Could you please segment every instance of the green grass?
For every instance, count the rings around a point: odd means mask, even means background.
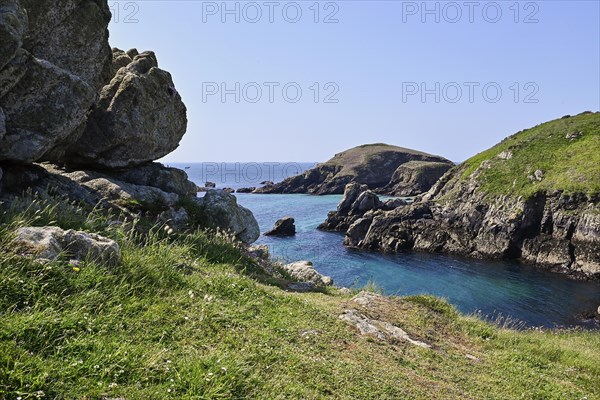
[[[333,290],[327,293],[289,293],[279,288],[226,236],[200,232],[168,236],[160,226],[142,235],[131,229],[137,222],[114,224],[115,217],[96,211],[91,213],[75,205],[38,199],[30,205],[25,201],[0,217],[0,398],[93,399],[111,398],[140,399],[559,399],[600,399],[600,335],[596,332],[568,331],[550,332],[506,330],[459,313],[445,301],[426,295],[392,299],[385,307],[376,311],[378,317],[400,326],[413,337],[433,344],[432,350],[404,344],[391,345],[360,336],[337,318],[351,298]],[[119,241],[124,255],[122,266],[108,268],[87,261],[79,271],[61,261],[43,265],[14,255],[10,238],[16,226],[52,224],[102,233]]]
[[[520,132],[506,139],[497,145],[469,159],[459,166],[462,180],[467,179],[486,160],[492,160],[490,168],[483,171],[479,178],[481,190],[491,195],[506,195],[530,197],[537,192],[559,190],[569,193],[582,193],[595,194],[600,192],[600,113],[584,114],[572,117],[554,120]],[[528,176],[533,174],[537,170],[543,170],[544,176],[542,180],[531,182]],[[509,160],[501,160],[495,157],[503,151],[510,151],[514,156]],[[571,141],[565,137],[572,133],[580,133],[581,137]]]

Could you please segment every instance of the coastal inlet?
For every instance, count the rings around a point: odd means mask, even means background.
[[[248,194],[236,193],[239,204],[250,209],[254,214],[263,233],[271,229],[277,220],[289,215],[295,219],[296,235],[292,237],[261,236],[255,244],[265,244],[269,246],[273,255],[286,261],[310,260],[320,273],[332,277],[336,285],[360,287],[372,281],[387,294],[409,295],[426,293],[446,298],[461,311],[467,313],[478,313],[490,319],[521,321],[520,326],[534,327],[579,326],[592,329],[596,327],[594,321],[585,319],[583,313],[597,308],[600,303],[600,285],[596,282],[584,282],[571,280],[561,275],[544,271],[513,261],[484,261],[444,255],[413,253],[387,255],[349,249],[343,246],[344,234],[318,231],[317,227],[326,219],[328,212],[335,210],[343,196],[339,195],[318,196],[299,194]],[[214,172],[215,163],[200,164],[178,164],[172,165],[182,169],[188,167],[187,172],[191,180],[201,187],[207,181],[206,170],[213,171],[211,177],[218,188],[237,188],[257,185],[255,181],[249,181],[241,174],[223,174]],[[261,179],[279,181],[287,177],[284,170],[285,162],[273,169],[271,176],[268,171],[270,167],[264,167]],[[237,164],[225,164],[229,171],[243,171],[244,163]],[[299,164],[307,170],[315,163]]]

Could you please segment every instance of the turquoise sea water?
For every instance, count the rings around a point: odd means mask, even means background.
[[[236,194],[239,203],[252,210],[263,232],[271,228],[277,219],[289,215],[296,219],[297,235],[291,238],[261,237],[257,243],[269,245],[272,255],[287,261],[311,260],[318,271],[333,278],[336,285],[360,287],[370,281],[374,282],[388,294],[408,295],[419,294],[431,294],[445,298],[464,313],[480,313],[488,318],[507,317],[521,321],[527,326],[579,326],[593,328],[595,323],[578,319],[577,314],[596,309],[600,304],[600,283],[573,281],[561,275],[544,271],[512,261],[484,261],[444,255],[413,253],[389,255],[353,250],[343,247],[343,234],[317,231],[316,227],[325,220],[328,211],[335,210],[342,195],[316,196],[298,194],[280,195]],[[233,187],[258,186],[264,180],[277,181],[311,167],[314,163],[297,164],[285,163],[266,165],[254,163],[224,165],[212,163],[199,164],[174,165],[186,169],[191,179],[201,186],[207,180],[217,183],[217,187]],[[261,173],[249,175],[255,170]]]

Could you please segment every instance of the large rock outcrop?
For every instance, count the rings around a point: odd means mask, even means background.
[[[96,91],[100,90],[112,77],[112,55],[108,40],[109,36],[108,25],[111,19],[111,15],[107,2],[103,0],[19,0],[22,6],[27,10],[29,25],[27,36],[24,41],[24,47],[37,58],[46,60],[78,77],[87,83]]]
[[[239,205],[235,196],[222,190],[209,190],[204,197],[194,199],[196,206],[195,217],[199,225],[206,228],[223,230],[233,235],[243,243],[254,243],[260,236],[260,229],[258,223],[251,211]]]
[[[332,159],[309,170],[303,174],[289,178],[280,183],[264,186],[255,190],[255,193],[307,193],[320,195],[329,194],[342,194],[346,185],[353,182],[367,185],[369,189],[376,190],[387,193],[384,188],[396,189],[390,186],[395,175],[398,181],[401,177],[401,173],[395,174],[399,167],[411,161],[418,161],[425,165],[429,163],[435,163],[438,168],[442,165],[446,166],[445,170],[440,172],[438,178],[447,170],[451,168],[454,164],[444,158],[417,151],[384,144],[371,144],[356,147],[335,155]],[[439,169],[431,169],[428,174],[414,174],[413,180],[404,184],[403,189],[413,194],[417,194],[427,190],[431,187],[430,176]]]
[[[24,51],[15,57],[24,57],[19,62],[18,72],[23,74],[19,81],[0,100],[0,105],[5,115],[5,133],[0,146],[0,159],[19,162],[31,162],[50,158],[62,146],[66,145],[85,123],[89,110],[97,96],[91,86],[77,76],[42,59],[38,59]]]
[[[0,192],[4,206],[16,201],[25,193],[41,196],[58,196],[90,208],[98,206],[113,209],[132,217],[142,216],[168,225],[168,229],[195,229],[202,226],[230,231],[244,242],[252,242],[259,236],[258,225],[250,211],[238,206],[234,198],[211,194],[199,200],[193,210],[203,209],[200,220],[184,206],[195,202],[197,189],[184,172],[152,162],[176,149],[187,127],[186,109],[169,73],[160,69],[154,52],[111,50],[108,43],[108,26],[111,16],[107,0],[0,0],[0,164]]]
[[[97,98],[97,92],[112,76],[112,63],[107,30],[110,18],[107,2],[103,0],[38,1],[34,0],[1,0],[0,5],[0,107],[3,123],[0,123],[0,161],[29,162],[44,160],[55,160],[61,157],[65,148],[83,132],[89,111]]]
[[[158,68],[156,57],[152,52],[139,53],[135,50],[125,52],[115,49],[114,54],[108,43],[108,26],[111,16],[107,0],[0,0],[0,161],[27,163],[45,161],[83,164],[92,168],[119,168],[141,165],[160,158],[176,149],[187,127],[186,110],[169,73]]]
[[[600,153],[600,113],[585,113],[578,116],[553,121],[514,135],[491,149],[468,160],[446,175],[418,202],[391,210],[366,213],[352,223],[346,230],[345,244],[349,246],[386,252],[416,251],[443,252],[481,258],[508,258],[517,259],[576,277],[600,278],[600,165],[595,161]],[[332,217],[344,219],[339,211]],[[572,132],[578,132],[577,138],[573,139]]]
[[[114,207],[135,212],[147,210],[154,213],[167,211],[171,208],[179,209],[184,198],[195,195],[194,190],[195,185],[187,180],[187,176],[184,171],[165,167],[156,163],[134,170],[113,172],[108,171],[81,170],[44,163],[35,165],[16,165],[7,167],[0,186],[5,194],[17,196],[28,190],[38,193],[49,192],[54,195],[63,196],[71,200],[93,206],[100,203],[110,207]]]
[[[90,116],[84,133],[67,151],[66,159],[70,162],[107,168],[120,168],[140,165],[161,158],[176,149],[187,128],[186,109],[169,73],[159,68],[155,54],[151,52],[138,53],[134,50],[127,53],[115,49],[116,65],[130,61],[127,65],[119,69],[110,83],[102,89],[98,103]]]

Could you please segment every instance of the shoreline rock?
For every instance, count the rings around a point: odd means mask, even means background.
[[[260,231],[259,226],[252,212],[246,208],[239,205],[235,196],[223,190],[217,190],[211,189],[202,198],[193,198],[196,222],[202,227],[212,229],[220,229],[232,234],[240,241],[247,244],[255,242],[260,236]]]
[[[370,190],[366,186],[355,183],[351,183],[345,186],[344,196],[338,206],[336,211],[329,212],[326,221],[319,225],[317,229],[325,231],[344,232],[349,230],[351,226],[359,220],[369,217],[372,221],[373,216],[379,213],[407,205],[407,202],[399,198],[386,200],[385,202],[380,201],[378,196]]]

